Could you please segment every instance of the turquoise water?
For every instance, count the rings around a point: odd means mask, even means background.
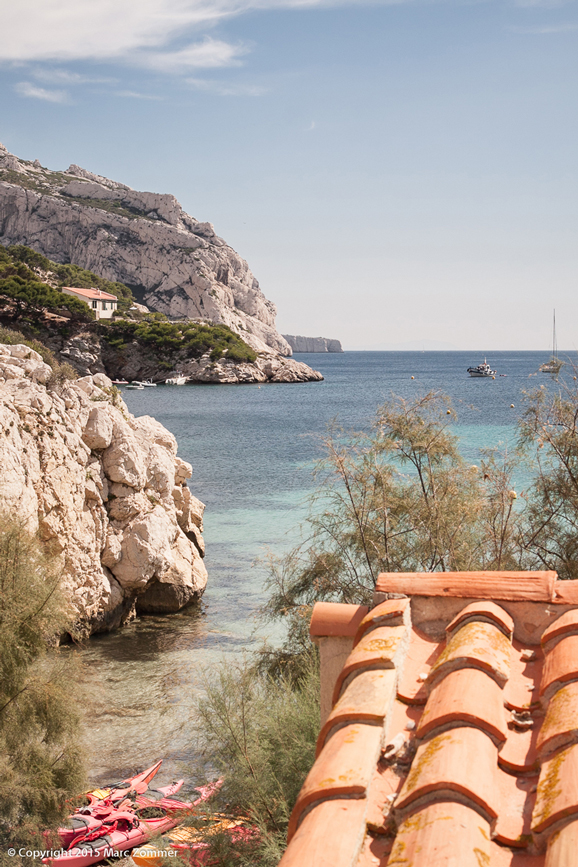
[[[333,418],[347,429],[368,429],[377,406],[393,393],[409,398],[433,389],[448,393],[459,416],[455,428],[464,455],[475,463],[481,449],[515,441],[515,427],[523,408],[523,392],[541,386],[557,388],[552,378],[535,372],[548,353],[491,353],[486,357],[499,374],[495,380],[469,378],[465,368],[483,361],[483,353],[442,352],[352,352],[297,356],[326,376],[322,383],[227,386],[204,385],[124,391],[123,397],[133,415],[152,415],[177,436],[180,456],[193,465],[192,492],[206,503],[205,528],[209,582],[201,608],[166,617],[141,618],[114,635],[94,637],[80,652],[86,666],[90,698],[86,729],[93,779],[100,782],[166,756],[166,774],[173,777],[194,753],[189,722],[195,698],[202,689],[202,672],[220,659],[232,659],[252,647],[264,630],[253,614],[263,600],[266,568],[262,561],[268,551],[277,554],[297,543],[307,511],[307,496],[312,489],[311,469],[322,453],[320,440]]]

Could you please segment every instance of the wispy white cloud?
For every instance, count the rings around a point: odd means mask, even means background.
[[[27,98],[34,98],[55,103],[63,103],[68,101],[68,94],[62,90],[50,90],[39,87],[30,82],[23,81],[15,84],[15,89],[18,94]]]
[[[152,52],[141,52],[132,56],[132,62],[166,73],[187,71],[194,68],[217,68],[238,65],[240,57],[248,52],[247,47],[240,45],[234,45],[224,41],[207,37],[203,40],[189,45],[176,51]]]
[[[213,93],[222,96],[248,96],[253,97],[260,96],[268,92],[268,88],[262,86],[239,83],[223,82],[213,80],[189,78],[185,81],[196,90]]]
[[[311,131],[315,129],[316,128],[316,124],[314,120],[312,120],[310,124],[306,129],[306,131]]]
[[[0,34],[0,61],[16,63],[30,61],[56,61],[60,63],[75,60],[87,61],[113,60],[147,65],[154,69],[172,72],[195,67],[222,66],[239,56],[239,48],[216,40],[208,40],[183,48],[171,44],[174,40],[228,17],[257,9],[324,7],[372,3],[376,0],[137,0],[93,0],[87,3],[76,0],[20,0],[4,4]],[[377,0],[389,4],[409,0]]]
[[[69,86],[97,83],[99,84],[104,83],[108,84],[115,83],[116,79],[109,77],[99,77],[86,75],[62,69],[37,67],[31,71],[31,75],[37,80],[54,84],[59,84]]]
[[[127,98],[131,98],[147,100],[159,100],[162,98],[158,95],[146,94],[129,90],[122,90],[116,92],[116,96]]]

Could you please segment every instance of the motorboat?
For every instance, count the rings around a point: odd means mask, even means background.
[[[178,373],[174,376],[166,379],[164,384],[171,385],[184,385],[187,381],[187,377],[180,373]]]
[[[484,362],[475,367],[471,367],[467,368],[467,372],[469,373],[471,377],[476,377],[495,378],[497,372],[491,368],[486,359],[484,359]]]
[[[141,382],[135,381],[134,381],[130,384],[126,386],[127,389],[131,389],[144,390],[144,386]]]
[[[553,316],[553,329],[552,352],[551,358],[546,362],[539,366],[539,371],[543,373],[558,374],[564,363],[558,358],[557,351],[556,326],[555,313],[554,309]]]
[[[127,385],[129,384],[127,380],[117,379],[118,380],[113,380],[112,383],[114,385]]]
[[[147,381],[142,381],[141,384],[144,387],[156,387],[157,385],[158,384],[151,381],[153,380],[149,380]]]

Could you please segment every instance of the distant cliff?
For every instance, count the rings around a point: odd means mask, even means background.
[[[45,169],[37,159],[33,162],[20,159],[0,144],[0,244],[24,244],[59,263],[71,263],[94,272],[104,279],[124,283],[150,308],[173,317],[196,319],[227,325],[257,351],[291,356],[291,348],[275,327],[276,307],[263,294],[247,263],[215,233],[212,224],[199,221],[185,213],[173,195],[134,191],[127,186],[92,173],[74,165],[62,172]]]
[[[316,353],[327,352],[343,352],[340,341],[333,339],[329,339],[321,337],[313,337],[315,338],[291,335],[282,335],[290,346],[293,352],[299,353],[302,352]]]

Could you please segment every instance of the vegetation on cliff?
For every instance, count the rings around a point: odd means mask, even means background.
[[[59,564],[57,559],[48,555],[34,535],[27,531],[20,521],[3,513],[0,517],[0,864],[7,865],[16,863],[7,853],[8,848],[47,848],[42,833],[43,829],[55,829],[68,811],[65,801],[81,790],[84,780],[82,753],[79,744],[79,721],[70,669],[71,655],[56,649],[57,638],[70,627],[65,604],[59,588]],[[19,858],[19,863],[33,863],[33,858]]]
[[[117,351],[123,352],[129,343],[134,341],[155,354],[161,366],[172,368],[178,356],[179,360],[198,358],[209,351],[212,362],[224,357],[237,362],[254,362],[258,355],[237,335],[225,325],[211,325],[191,322],[179,323],[170,323],[163,314],[151,314],[138,321],[123,319],[99,323],[99,332],[107,343]]]
[[[14,263],[20,263],[26,265],[36,275],[42,275],[44,282],[49,282],[58,289],[63,287],[88,288],[96,288],[116,296],[118,300],[118,312],[125,313],[135,301],[130,288],[121,283],[107,280],[89,271],[72,264],[60,264],[52,261],[29,247],[22,245],[15,245],[4,249],[0,248],[0,253],[9,256]]]
[[[55,312],[66,311],[73,320],[88,322],[94,319],[94,314],[85,302],[65,294],[40,279],[36,273],[8,249],[0,248],[0,308],[11,307],[11,318],[33,323],[44,316],[45,311]]]

